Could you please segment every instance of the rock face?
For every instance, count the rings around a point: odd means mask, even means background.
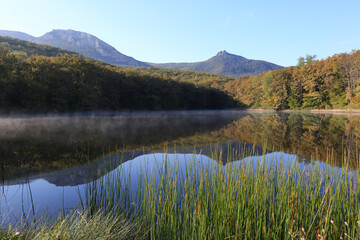
[[[51,46],[60,48],[76,52],[88,57],[108,63],[116,65],[130,66],[137,67],[145,67],[150,66],[149,64],[139,61],[131,57],[125,55],[116,50],[115,48],[96,37],[88,33],[71,30],[54,30],[40,37],[34,37],[30,35],[24,33],[12,31],[0,31],[0,35],[5,36],[16,38],[29,41],[40,44],[46,44]]]
[[[91,57],[91,58],[109,63],[117,65],[134,66],[139,66],[144,67],[149,66],[148,64],[134,59],[119,52],[113,47],[96,37],[90,34],[84,32],[80,32],[72,30],[54,30],[36,39],[35,42],[41,44],[47,44],[52,46],[61,48],[77,52],[85,56]]]
[[[200,71],[204,72],[215,73],[235,78],[247,75],[254,76],[270,70],[279,69],[283,68],[283,67],[272,63],[260,60],[253,60],[244,58],[244,57],[228,53],[228,52],[224,50],[219,52],[213,57],[205,61],[192,63],[168,63],[160,64],[150,63],[151,65],[163,68],[172,68],[184,70]]]

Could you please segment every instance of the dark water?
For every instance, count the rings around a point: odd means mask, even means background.
[[[235,111],[194,111],[192,112],[170,112],[138,113],[71,116],[5,117],[0,118],[0,139],[1,213],[1,220],[5,223],[23,214],[31,216],[35,212],[38,216],[45,213],[56,214],[60,211],[67,212],[79,206],[79,195],[82,199],[88,182],[108,175],[119,167],[124,171],[141,171],[145,170],[143,163],[148,167],[160,160],[165,158],[182,164],[190,160],[203,161],[208,165],[218,164],[234,166],[250,156],[265,155],[274,160],[282,158],[289,162],[296,161],[306,164],[313,160],[321,161],[330,160],[332,166],[340,168],[345,164],[357,169],[359,162],[360,116],[350,115],[283,113],[266,112],[254,113]],[[220,159],[217,163],[213,158]]]

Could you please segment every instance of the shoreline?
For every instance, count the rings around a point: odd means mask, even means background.
[[[316,114],[347,114],[356,115],[360,115],[360,109],[309,109],[307,110],[282,110],[282,112],[287,112],[291,113],[300,112]]]
[[[276,112],[295,113],[303,113],[322,114],[360,114],[360,109],[297,109],[299,110],[291,109],[282,110],[266,109],[247,109],[244,111],[253,112]]]
[[[273,113],[277,112],[290,113],[300,113],[323,114],[349,114],[360,115],[360,109],[288,109],[282,110],[254,108],[242,109],[235,109],[210,109],[188,110],[136,110],[108,111],[104,110],[94,111],[63,112],[34,113],[26,112],[15,112],[5,113],[0,111],[0,118],[26,118],[33,117],[31,118],[52,117],[92,117],[115,116],[139,116],[137,115],[149,116],[158,114],[171,115],[194,114],[207,114],[228,113],[232,113],[234,114],[242,112],[245,113]]]

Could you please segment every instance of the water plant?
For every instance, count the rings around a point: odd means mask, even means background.
[[[198,154],[150,154],[140,156],[131,161],[124,162],[115,170],[99,179],[87,184],[81,203],[85,212],[75,211],[51,223],[38,224],[28,231],[24,229],[4,229],[1,237],[11,239],[83,239],[87,238],[98,239],[252,239],[360,239],[359,171],[346,166],[347,159],[344,153],[343,168],[332,167],[329,162],[333,160],[330,153],[328,162],[313,161],[309,163],[303,162],[301,156],[276,152],[267,152],[260,156],[248,155],[244,151],[232,152],[226,153],[228,162],[224,165],[221,160],[224,153],[215,153],[210,157]]]
[[[131,166],[131,162],[119,168],[113,173],[92,186],[92,195],[88,203],[90,208],[96,209],[102,207],[116,214],[117,209],[124,208],[134,217],[139,228],[138,236],[144,235],[149,239],[333,239],[345,238],[354,239],[359,237],[360,231],[359,186],[360,175],[358,171],[351,170],[347,167],[339,168],[332,167],[328,164],[316,161],[306,164],[300,161],[296,156],[283,153],[272,153],[261,156],[254,156],[241,159],[241,152],[228,154],[228,163],[224,167],[221,161],[212,160],[200,155],[185,155],[159,154],[142,156],[142,162]]]

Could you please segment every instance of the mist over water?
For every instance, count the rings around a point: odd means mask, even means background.
[[[97,137],[104,141],[113,138],[120,140],[125,144],[130,144],[140,140],[139,136],[147,138],[156,137],[163,140],[167,136],[180,136],[220,127],[244,114],[243,112],[229,111],[175,111],[173,112],[140,112],[113,114],[91,113],[90,115],[82,114],[39,116],[5,117],[0,118],[0,140],[14,140],[31,138],[41,140],[45,139],[60,142],[85,141]],[[161,131],[158,135],[154,133]]]

